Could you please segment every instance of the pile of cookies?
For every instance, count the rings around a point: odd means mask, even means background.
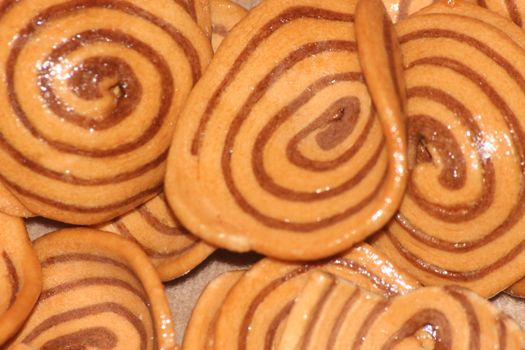
[[[265,0],[249,12],[229,0],[5,0],[0,3],[0,225],[0,349],[177,349],[173,321],[162,283],[186,274],[219,248],[237,252],[255,251],[265,257],[247,270],[227,272],[208,285],[194,309],[183,340],[182,349],[525,349],[525,331],[485,300],[503,291],[525,298],[525,244],[525,38],[522,1],[342,0]],[[35,215],[70,225],[30,242],[23,221]]]

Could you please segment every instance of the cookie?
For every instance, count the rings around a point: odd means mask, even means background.
[[[147,257],[138,246],[114,234],[85,228],[74,228],[53,232],[35,241],[34,246],[42,266],[43,280],[43,289],[38,302],[30,317],[16,338],[15,343],[22,343],[39,349],[84,348],[111,349],[176,349],[173,327],[173,321],[162,284]]]
[[[216,249],[193,236],[183,227],[173,215],[167,204],[163,195],[159,195],[125,215],[97,228],[104,231],[114,232],[138,244],[149,257],[163,281],[169,281],[190,271],[210,255]]]
[[[494,295],[520,278],[525,271],[521,267],[525,261],[525,242],[522,237],[525,221],[523,215],[525,207],[525,159],[524,106],[517,102],[525,97],[525,52],[500,26],[452,12],[439,14],[424,14],[413,16],[397,25],[405,64],[405,77],[409,99],[407,112],[410,176],[406,194],[399,212],[387,229],[388,233],[380,235],[374,243],[397,264],[407,270],[427,285],[459,284],[487,297]]]
[[[222,41],[233,27],[241,20],[245,17],[248,11],[241,6],[229,0],[210,0],[212,27],[212,46],[214,51],[216,51]]]
[[[219,314],[215,329],[214,347],[218,349],[267,349],[277,345],[286,320],[295,299],[302,289],[307,280],[309,271],[318,270],[350,280],[367,289],[375,292],[386,297],[405,293],[420,286],[415,280],[389,263],[385,258],[368,245],[361,245],[346,254],[324,262],[315,262],[308,265],[292,264],[266,258],[257,263],[243,275],[227,295]]]
[[[0,10],[0,60],[6,64],[0,72],[1,113],[0,134],[0,177],[27,209],[35,214],[68,223],[88,225],[107,221],[130,210],[158,194],[162,188],[167,153],[175,121],[194,83],[199,79],[211,56],[209,40],[185,11],[172,0],[147,1],[85,0],[66,1],[42,0],[5,1]]]
[[[391,348],[408,349],[423,349],[414,335],[424,327],[430,325],[434,328],[434,349],[523,349],[523,331],[512,321],[486,300],[470,291],[451,287],[428,287],[415,290],[405,295],[393,297],[387,300],[361,289],[354,284],[325,275],[313,276],[294,304],[285,328],[278,350],[289,349],[387,349]]]
[[[220,308],[232,287],[235,285],[244,273],[244,271],[231,271],[221,275],[208,284],[202,293],[197,303],[193,309],[192,314],[185,332],[182,350],[195,350],[214,349],[214,334],[215,326]]]
[[[208,69],[193,91],[177,125],[169,155],[165,190],[168,201],[177,216],[189,230],[213,245],[236,251],[254,250],[265,255],[290,260],[310,260],[326,257],[345,250],[382,227],[396,210],[403,192],[401,175],[403,159],[395,159],[396,173],[391,162],[402,141],[390,144],[391,138],[384,138],[383,128],[393,129],[397,136],[402,125],[384,125],[376,115],[359,61],[354,28],[355,1],[268,0],[253,9],[230,33],[221,45]],[[394,43],[385,43],[383,20],[372,35],[383,48],[382,57],[387,56]],[[391,79],[385,79],[385,89],[392,89]]]
[[[39,296],[42,282],[40,265],[37,257],[32,247],[22,220],[18,218],[8,216],[0,213],[0,348],[21,327],[29,315]]]
[[[324,349],[328,350],[343,349],[355,349],[356,341],[361,335],[357,326],[365,323],[369,314],[378,309],[388,304],[388,299],[381,295],[364,290],[349,281],[318,271],[312,271],[304,288],[296,299],[284,328],[283,334],[276,349],[280,350],[305,349]],[[409,336],[402,344],[398,344],[400,349],[423,349],[422,343],[414,336]]]

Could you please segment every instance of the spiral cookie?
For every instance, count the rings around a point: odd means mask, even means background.
[[[523,276],[525,259],[523,238],[525,202],[525,134],[523,128],[525,109],[518,101],[525,97],[525,52],[503,30],[478,19],[448,13],[413,16],[397,25],[406,66],[406,80],[409,98],[408,115],[410,178],[406,196],[399,212],[385,234],[379,237],[375,244],[401,266],[409,270],[425,284],[459,284],[470,288],[484,296],[494,295]]]
[[[168,281],[187,273],[210,255],[215,249],[191,235],[185,228],[181,226],[168,207],[163,194],[161,194],[127,214],[114,220],[107,224],[97,227],[102,230],[116,233],[140,245],[149,257],[163,281]]]
[[[38,303],[28,321],[17,337],[15,343],[22,343],[40,349],[142,349],[176,349],[172,318],[162,284],[147,257],[138,246],[114,234],[90,229],[77,228],[57,231],[38,239],[34,245],[42,266],[43,278],[43,290]]]
[[[184,335],[183,350],[197,350],[214,349],[214,335],[215,325],[220,308],[232,287],[236,284],[245,271],[232,271],[223,274],[211,282],[202,293],[196,305],[193,309],[192,314]]]
[[[436,287],[422,288],[401,296],[397,296],[387,300],[362,289],[349,282],[324,275],[313,276],[297,299],[290,313],[278,350],[307,349],[325,349],[329,350],[342,349],[422,349],[421,345],[413,335],[425,326],[432,325],[434,330],[434,343],[431,349],[522,349],[525,345],[523,341],[523,333],[516,324],[500,312],[486,300],[467,290],[448,287],[444,288]]]
[[[212,46],[214,51],[216,51],[220,44],[232,28],[242,19],[246,16],[247,12],[243,7],[229,0],[211,0],[210,2],[212,25]]]
[[[42,280],[41,275],[41,271],[38,259],[32,247],[22,220],[18,218],[11,217],[0,213],[0,346],[15,334],[15,333],[23,324],[37,300],[41,289]]]
[[[376,292],[384,296],[388,296],[406,293],[414,288],[418,287],[418,283],[412,278],[392,265],[368,245],[361,245],[344,255],[329,261],[305,265],[291,264],[269,259],[265,259],[259,262],[243,275],[227,295],[219,314],[215,329],[214,345],[216,349],[267,349],[276,346],[282,330],[295,298],[301,291],[307,279],[307,272],[314,270],[321,270],[354,282],[368,290]]]
[[[172,0],[147,1],[131,0],[72,0],[18,1],[8,0],[0,6],[0,61],[3,67],[0,73],[1,116],[0,131],[0,176],[22,203],[35,214],[70,223],[89,224],[103,222],[130,210],[161,191],[167,153],[175,121],[193,85],[199,78],[210,58],[211,52],[209,41],[188,14]]]
[[[380,228],[390,217],[398,205],[404,188],[403,183],[404,157],[398,157],[402,125],[381,124],[374,112],[358,59],[353,22],[356,1],[267,0],[254,9],[235,27],[224,41],[202,79],[193,91],[177,126],[169,156],[166,180],[166,194],[168,201],[183,224],[200,237],[216,245],[235,251],[254,250],[274,257],[299,260],[321,258],[340,252]],[[395,62],[394,34],[385,19],[371,34],[382,47],[381,58],[390,57]],[[384,76],[384,89],[395,90],[395,77]],[[382,128],[386,128],[394,134],[385,139]],[[395,112],[395,107],[378,104],[379,109],[390,109]],[[385,68],[370,66],[371,70]]]

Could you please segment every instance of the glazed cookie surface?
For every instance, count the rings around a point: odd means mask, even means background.
[[[237,25],[223,42],[208,70],[193,91],[177,125],[169,157],[165,188],[168,201],[183,224],[194,233],[212,244],[236,251],[252,250],[278,258],[304,260],[326,257],[342,251],[371,234],[385,224],[397,208],[404,188],[398,176],[403,172],[402,159],[395,158],[400,142],[393,143],[383,136],[383,129],[402,130],[400,125],[382,124],[374,111],[358,58],[354,27],[355,1],[320,2],[311,0],[287,1],[268,0],[255,8]],[[374,35],[382,45],[384,57],[388,55],[394,36],[385,36],[382,20]],[[390,78],[385,88],[392,88]]]
[[[331,260],[304,265],[285,263],[270,259],[263,259],[246,272],[234,286],[228,294],[220,310],[215,329],[214,347],[218,349],[267,349],[277,345],[283,328],[295,298],[299,294],[307,280],[309,271],[318,270],[353,281],[364,288],[376,292],[384,297],[405,293],[419,286],[418,282],[393,266],[381,255],[368,245],[361,245],[349,252]]]
[[[42,285],[41,270],[38,259],[32,247],[22,220],[18,218],[11,217],[0,213],[0,348],[22,326],[37,301]]]
[[[446,13],[427,13],[413,16],[397,25],[404,57],[408,98],[409,165],[411,169],[407,193],[400,210],[385,234],[379,236],[375,244],[390,256],[395,263],[408,270],[425,284],[460,284],[473,290],[484,296],[492,296],[522,277],[525,258],[525,242],[521,234],[525,224],[525,186],[524,107],[518,102],[525,97],[525,51],[516,43],[512,32],[506,33],[506,25],[492,24],[491,16],[498,17],[482,9],[488,15],[485,21],[463,13],[462,6],[458,4],[458,14],[454,13],[454,6]]]
[[[42,266],[43,278],[43,290],[38,303],[26,324],[16,338],[15,343],[20,343],[41,349],[84,348],[111,349],[139,349],[143,350],[156,349],[176,349],[172,318],[162,284],[147,257],[138,246],[114,234],[90,229],[79,228],[56,231],[36,240],[34,245]]]
[[[36,214],[68,223],[89,224],[103,222],[130,210],[161,191],[167,153],[175,121],[194,83],[199,79],[211,56],[210,42],[189,15],[172,0],[147,1],[79,0],[12,1],[3,1],[0,11],[0,60],[3,64],[0,73],[1,118],[0,129],[0,176],[26,208]]]

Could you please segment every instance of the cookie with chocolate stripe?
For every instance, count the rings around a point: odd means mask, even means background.
[[[419,286],[418,282],[404,272],[399,270],[374,249],[367,245],[361,245],[345,254],[329,260],[318,262],[313,262],[307,265],[286,263],[266,258],[257,263],[241,277],[228,294],[220,310],[215,329],[214,347],[218,349],[267,349],[277,345],[286,320],[293,305],[294,300],[301,291],[308,278],[308,271],[319,270],[354,282],[366,289],[377,293],[385,297],[405,293]]]
[[[42,267],[43,279],[43,289],[38,302],[28,320],[13,343],[20,343],[40,349],[90,348],[103,349],[134,349],[147,350],[176,348],[173,321],[163,286],[147,257],[137,245],[112,233],[82,228],[73,228],[54,232],[44,236],[33,243]]]
[[[187,273],[210,255],[216,249],[194,236],[182,226],[174,216],[167,204],[164,195],[161,194],[130,212],[104,225],[97,226],[102,230],[117,233],[141,246],[156,268],[162,281],[168,281]]]
[[[42,285],[41,269],[38,258],[32,247],[22,219],[8,216],[0,212],[0,346],[10,339],[23,324],[37,301]]]
[[[399,77],[390,76],[399,68],[368,65],[368,73],[361,69],[356,38],[355,1],[268,0],[253,9],[230,33],[221,45],[208,69],[193,91],[177,124],[169,157],[165,189],[168,202],[182,222],[192,232],[214,245],[236,251],[253,250],[277,258],[296,260],[308,260],[326,257],[345,250],[382,227],[396,211],[405,188],[406,168],[404,126],[398,124],[402,96]],[[381,57],[376,63],[398,63],[394,30],[385,15],[370,33],[378,43],[377,52]],[[394,98],[380,98],[381,92],[364,80],[373,71],[385,73],[381,89]],[[390,119],[384,118],[389,112],[396,116]]]
[[[190,91],[205,69],[212,54],[209,40],[188,13],[174,0],[145,1],[137,0],[63,0],[23,1],[6,0],[0,7],[0,59],[3,63],[0,73],[0,119],[0,178],[27,209],[35,214],[68,223],[88,225],[107,221],[130,210],[161,192],[165,170],[165,161],[175,122]]]

